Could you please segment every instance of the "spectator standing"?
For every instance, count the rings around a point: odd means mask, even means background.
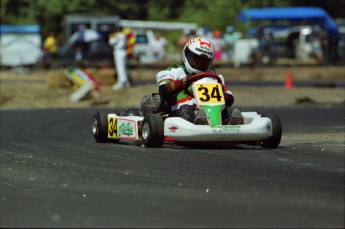
[[[207,24],[204,28],[203,34],[204,32],[204,37],[208,39],[208,40],[212,40],[214,37],[214,35],[210,26],[208,25]]]
[[[44,59],[46,63],[46,67],[49,67],[53,60],[55,60],[57,56],[58,45],[55,32],[51,31],[46,39],[45,39],[43,47]]]
[[[85,34],[84,34],[87,28],[85,25],[80,25],[78,26],[78,30],[76,33],[79,35],[75,38],[77,39],[73,41],[73,45],[76,51],[75,55],[75,59],[78,63],[82,63],[82,62],[85,58],[86,57],[89,50],[89,43],[85,41]]]
[[[184,47],[188,40],[192,38],[193,36],[193,32],[190,28],[187,28],[183,29],[183,32],[179,38],[177,42],[177,44],[181,49],[184,48]]]
[[[118,80],[116,84],[113,85],[113,90],[119,90],[125,88],[130,87],[130,84],[128,76],[127,67],[127,59],[126,40],[126,36],[124,32],[122,26],[121,28],[120,26],[116,28],[115,33],[110,36],[109,40],[109,44],[113,47],[115,66]]]
[[[155,41],[151,43],[151,47],[152,49],[153,55],[157,61],[161,61],[165,59],[166,55],[166,51],[165,50],[167,44],[167,40],[159,33],[158,34],[157,32]]]
[[[234,46],[237,40],[241,39],[242,35],[240,32],[234,31],[234,27],[233,26],[229,26],[226,28],[226,32],[223,37],[224,43],[224,51],[226,55],[226,59],[228,60],[232,60],[233,58]]]
[[[312,56],[317,60],[319,64],[322,64],[324,60],[324,57],[322,47],[322,41],[321,32],[318,28],[314,28],[314,30],[312,33],[311,38],[312,52]]]
[[[258,48],[255,52],[255,59],[253,64],[255,65],[257,64],[261,64],[264,62],[265,58],[264,59],[265,55],[267,57],[269,53],[269,42],[267,38],[266,37],[265,32],[263,27],[260,27],[257,32],[256,37],[258,41]]]
[[[214,59],[215,61],[219,61],[222,60],[223,52],[224,41],[223,40],[221,36],[221,32],[217,30],[213,32],[213,39],[212,37],[211,42],[214,46]]]

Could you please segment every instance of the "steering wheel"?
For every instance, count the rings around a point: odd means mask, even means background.
[[[192,83],[203,78],[209,77],[212,78],[216,79],[218,83],[222,84],[222,80],[221,79],[217,74],[209,72],[203,72],[201,73],[195,74],[188,77],[187,78],[185,86],[185,89],[184,89],[187,95],[193,98],[194,98],[194,94],[188,90],[188,89]]]

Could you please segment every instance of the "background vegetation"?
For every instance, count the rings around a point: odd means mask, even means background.
[[[214,0],[210,1],[206,0],[108,0],[10,0],[1,0],[1,24],[10,24],[14,25],[21,24],[40,24],[42,31],[42,36],[46,36],[52,30],[63,36],[65,27],[65,15],[79,13],[95,13],[103,15],[119,15],[122,19],[165,21],[196,22],[201,27],[206,26],[223,31],[229,25],[233,25],[240,29],[243,25],[237,21],[237,16],[242,9],[256,7],[281,6],[321,6],[334,18],[345,17],[345,0],[263,0]]]

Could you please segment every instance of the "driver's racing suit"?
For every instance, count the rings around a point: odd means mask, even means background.
[[[158,72],[156,76],[156,80],[159,88],[159,93],[162,98],[166,101],[171,110],[173,116],[181,117],[193,123],[195,119],[194,108],[194,98],[188,96],[184,90],[186,80],[190,74],[186,71],[184,65],[175,64],[171,66],[165,70]],[[231,107],[234,101],[234,98],[231,91],[227,89],[227,88],[224,82],[224,78],[221,74],[217,74],[214,69],[209,68],[207,72],[213,73],[218,75],[222,81],[222,87],[224,92],[224,96],[226,107],[226,112]]]

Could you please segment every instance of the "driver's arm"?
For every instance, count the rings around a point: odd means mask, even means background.
[[[171,68],[168,70],[164,70],[158,73],[156,77],[157,83],[159,88],[159,92],[162,98],[166,98],[165,99],[179,91],[184,89],[186,82],[186,77],[184,77],[184,70],[181,68]],[[182,78],[180,79],[177,78]]]
[[[160,94],[162,98],[166,99],[170,96],[183,89],[184,89],[186,82],[186,78],[182,78],[184,79],[177,80],[173,80],[171,79],[160,82],[159,87],[159,94]]]
[[[224,94],[224,98],[226,106],[231,107],[233,105],[234,101],[234,96],[233,96],[231,91],[227,88],[225,84],[222,84],[222,86]]]

